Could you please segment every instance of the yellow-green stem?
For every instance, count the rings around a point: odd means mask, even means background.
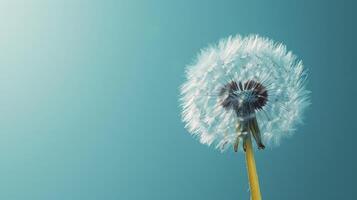
[[[254,154],[253,150],[252,145],[251,137],[249,135],[246,139],[245,143],[246,149],[246,162],[248,175],[250,188],[251,196],[251,200],[260,200],[262,199],[261,196],[259,184],[258,176],[255,163]]]

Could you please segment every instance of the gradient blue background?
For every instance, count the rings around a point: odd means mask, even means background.
[[[206,199],[249,199],[248,185],[243,154],[226,153],[221,154],[191,138],[180,119],[180,109],[178,104],[179,86],[184,80],[184,66],[192,61],[201,48],[230,35],[256,33],[283,42],[301,58],[310,70],[310,80],[308,87],[312,92],[312,105],[305,115],[305,125],[301,126],[293,138],[285,140],[279,148],[256,152],[256,157],[264,199],[356,199],[357,162],[355,153],[356,143],[356,59],[356,5],[350,1],[207,1],[126,0],[110,1],[57,1],[39,0],[25,1],[13,0],[0,2],[0,199],[9,200],[31,199],[38,200],[87,200],[102,199],[109,200],[154,199],[189,200]]]

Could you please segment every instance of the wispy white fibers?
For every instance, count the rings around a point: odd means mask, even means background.
[[[276,43],[269,39],[253,35],[246,37],[237,36],[229,37],[220,41],[217,45],[211,46],[202,50],[194,63],[186,67],[186,81],[181,87],[181,94],[182,116],[187,128],[191,134],[198,137],[201,143],[210,145],[213,144],[217,148],[224,150],[231,146],[235,141],[237,137],[237,116],[233,110],[224,109],[222,105],[222,100],[219,95],[220,90],[228,83],[233,80],[244,82],[252,80],[261,83],[266,87],[268,94],[268,100],[263,109],[256,112],[256,116],[261,132],[263,140],[269,146],[279,143],[281,139],[292,134],[295,130],[297,124],[301,123],[301,117],[305,108],[309,105],[309,91],[306,90],[305,86],[307,75],[302,63],[281,43]]]

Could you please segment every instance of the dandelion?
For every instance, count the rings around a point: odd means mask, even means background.
[[[302,122],[302,113],[309,104],[309,92],[306,88],[307,73],[302,64],[283,44],[273,42],[272,40],[255,35],[244,37],[237,36],[222,40],[217,44],[202,50],[194,64],[187,66],[186,73],[186,81],[181,88],[182,117],[189,132],[196,137],[204,144],[211,145],[223,152],[231,146],[236,153],[239,149],[239,144],[243,142],[242,149],[246,153],[246,157],[252,200],[261,199],[258,179],[252,147],[251,136],[255,141],[258,149],[263,149],[267,146],[271,147],[279,144],[282,139],[293,134],[298,124]]]

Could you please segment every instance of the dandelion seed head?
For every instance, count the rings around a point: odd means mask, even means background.
[[[292,135],[298,124],[302,122],[303,111],[309,104],[309,92],[306,88],[307,73],[302,64],[292,53],[287,51],[283,44],[273,42],[272,40],[255,35],[244,37],[238,35],[222,40],[217,44],[202,50],[193,64],[186,67],[186,80],[181,87],[181,94],[182,118],[189,132],[198,138],[201,143],[214,146],[223,151],[233,144],[237,137],[236,127],[239,122],[253,116],[257,118],[263,141],[271,146],[278,145],[282,138]]]

